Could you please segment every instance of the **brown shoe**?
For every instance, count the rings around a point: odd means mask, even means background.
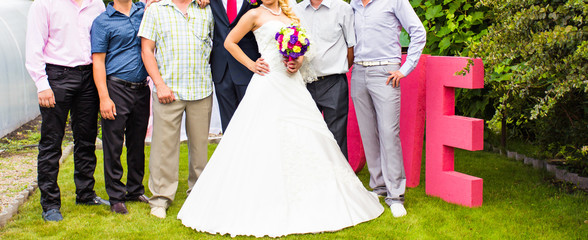
[[[143,194],[144,195],[141,195],[137,197],[131,198],[127,198],[126,201],[133,201],[145,203],[149,203],[149,198]]]
[[[111,211],[116,213],[123,214],[128,214],[128,211],[124,203],[122,202],[118,202],[120,203],[116,203],[111,206]]]

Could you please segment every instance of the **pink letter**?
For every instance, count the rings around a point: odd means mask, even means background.
[[[365,154],[364,150],[357,121],[356,114],[351,96],[349,96],[349,110],[348,114],[347,135],[348,157],[348,161],[352,168],[357,174],[365,166],[366,160]],[[350,84],[352,68],[346,73],[348,80],[348,84]]]
[[[474,59],[469,73],[464,76],[454,74],[465,68],[469,58],[455,57],[440,57],[432,56],[427,59],[426,68],[426,118],[426,194],[437,196],[449,202],[471,207],[477,207],[482,205],[483,197],[483,179],[460,173],[454,171],[454,147],[474,151],[483,149],[483,120],[459,116],[455,116],[454,88],[465,88],[470,89],[483,88],[483,64],[481,59]]]
[[[401,80],[401,104],[400,127],[400,135],[402,147],[405,172],[407,180],[406,187],[418,187],[420,180],[421,163],[422,155],[425,118],[425,87],[426,67],[426,62],[429,56],[422,54],[417,66],[407,77]],[[403,55],[403,64],[407,55]]]

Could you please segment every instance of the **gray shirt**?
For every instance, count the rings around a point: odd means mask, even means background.
[[[296,15],[301,15],[302,24],[309,34],[311,43],[310,49],[315,57],[310,61],[318,77],[336,74],[346,73],[348,69],[347,50],[356,44],[355,32],[353,26],[353,10],[348,4],[341,0],[323,0],[320,6],[316,9],[310,4],[310,0],[305,0],[295,6]]]
[[[354,49],[355,61],[388,61],[401,63],[401,45],[399,41],[401,29],[404,28],[410,36],[411,40],[407,54],[406,62],[401,66],[400,71],[403,75],[407,76],[416,66],[426,42],[426,32],[421,22],[408,0],[372,0],[364,7],[361,0],[351,0],[351,6],[355,13],[355,27],[357,39],[357,44]]]

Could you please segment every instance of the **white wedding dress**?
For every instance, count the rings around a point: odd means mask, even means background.
[[[335,231],[377,218],[384,210],[376,195],[366,190],[349,166],[305,86],[300,73],[288,74],[283,64],[274,37],[284,23],[273,20],[254,31],[262,56],[270,67],[270,73],[264,76],[254,75],[243,99],[235,113],[222,139],[177,216],[185,226],[204,232],[226,234],[276,237],[293,234]]]

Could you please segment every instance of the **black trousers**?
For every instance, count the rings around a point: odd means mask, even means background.
[[[97,117],[99,106],[98,94],[93,79],[91,65],[73,68],[47,64],[46,70],[51,88],[55,96],[56,104],[55,108],[48,108],[40,107],[42,119],[41,132],[41,137],[38,148],[38,184],[41,194],[41,204],[44,211],[51,209],[57,209],[61,208],[60,191],[57,181],[59,169],[59,160],[62,153],[61,149],[68,113],[70,114],[74,140],[74,180],[76,187],[76,201],[88,201],[95,197],[94,187],[95,181],[93,177],[96,165],[95,144],[97,133]]]
[[[221,119],[222,130],[224,133],[229,123],[239,104],[243,98],[247,89],[248,85],[239,85],[235,84],[228,71],[228,66],[223,76],[223,80],[215,84],[215,91],[217,99],[219,106],[219,111]]]
[[[144,147],[146,134],[150,112],[150,88],[146,85],[136,84],[132,84],[128,82],[118,82],[125,81],[121,79],[117,81],[109,78],[107,84],[109,95],[115,105],[117,115],[114,120],[102,119],[102,128],[104,159],[105,185],[106,189],[111,205],[119,202],[123,202],[129,198],[135,198],[145,193],[144,187],[142,183],[145,169],[145,160]],[[123,176],[123,169],[120,158],[123,148],[123,141],[127,148],[126,152],[127,160],[127,181],[126,186],[121,180]]]
[[[347,143],[347,125],[349,104],[348,87],[348,81],[345,74],[335,74],[322,77],[317,81],[307,84],[307,88],[315,101],[319,110],[323,113],[324,119],[329,129],[333,134],[342,152],[346,158],[348,158]]]

